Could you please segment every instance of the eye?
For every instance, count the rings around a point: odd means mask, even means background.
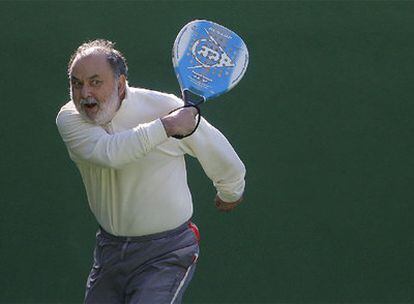
[[[79,89],[82,88],[82,84],[83,85],[80,81],[76,80],[72,80],[72,84],[73,88]]]
[[[101,81],[96,79],[92,79],[94,80],[91,80],[90,84],[92,84],[90,85],[96,87],[98,86],[103,82]]]

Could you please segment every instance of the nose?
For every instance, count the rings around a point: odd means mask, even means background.
[[[80,94],[81,92],[81,97],[82,99],[86,99],[90,97],[91,97],[91,91],[89,86],[87,85],[83,85]]]

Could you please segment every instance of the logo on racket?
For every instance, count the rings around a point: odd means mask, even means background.
[[[235,65],[231,59],[216,40],[206,31],[209,37],[208,39],[204,38],[195,41],[191,49],[192,54],[195,59],[200,65],[193,66],[188,68],[203,68],[226,67],[234,67]]]

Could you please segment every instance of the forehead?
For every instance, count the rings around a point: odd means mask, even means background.
[[[71,72],[71,76],[81,79],[89,78],[94,75],[97,75],[103,77],[107,77],[111,75],[113,76],[113,72],[111,67],[107,59],[105,54],[97,52],[88,52],[90,53],[82,54],[78,55],[73,62]]]

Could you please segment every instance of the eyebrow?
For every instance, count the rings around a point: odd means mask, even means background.
[[[97,74],[95,74],[87,79],[91,80],[89,79],[99,78],[99,75]],[[72,75],[71,77],[71,81],[72,80],[80,81],[81,80],[76,77]]]

